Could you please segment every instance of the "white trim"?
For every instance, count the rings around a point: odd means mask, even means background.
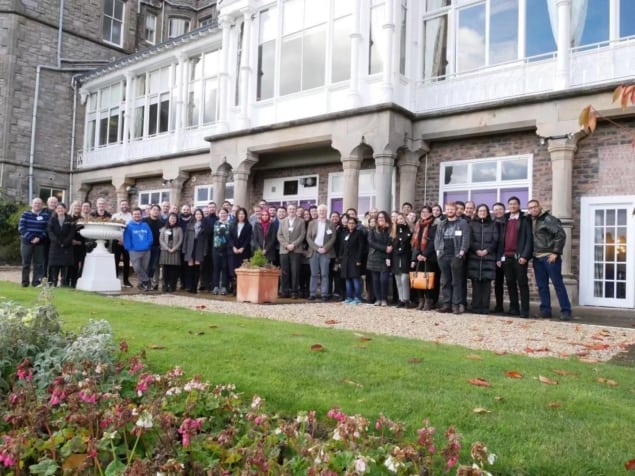
[[[199,207],[206,206],[213,201],[214,191],[214,184],[206,184],[206,185],[195,186],[193,201],[194,206]],[[233,204],[234,202],[234,198],[235,186],[234,182],[228,182],[225,184],[226,196],[229,188],[232,192],[230,197],[225,197],[224,201],[228,201]],[[208,200],[198,200],[198,192],[203,189],[206,189],[208,193]],[[222,206],[222,203],[217,203],[218,207]]]
[[[629,308],[635,307],[635,219],[633,213],[635,209],[635,195],[582,197],[580,212],[580,248],[579,252],[580,258],[579,266],[580,272],[579,287],[580,305],[586,305]],[[627,231],[626,292],[626,299],[595,298],[594,293],[594,225],[592,211],[597,208],[608,207],[615,207],[622,205],[627,209]]]
[[[148,206],[154,204],[160,205],[164,201],[170,201],[170,189],[156,189],[154,190],[143,190],[138,192],[137,199],[137,204],[139,207],[144,206]],[[156,203],[151,200],[151,195],[157,193],[160,195],[160,199]],[[142,196],[144,196],[147,195],[147,203],[142,203]]]

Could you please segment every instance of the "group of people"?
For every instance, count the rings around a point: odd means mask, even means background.
[[[293,205],[273,207],[261,200],[250,211],[225,201],[220,207],[213,201],[203,208],[177,207],[165,202],[131,210],[127,200],[121,200],[117,213],[110,215],[105,198],[98,198],[94,209],[89,202],[71,204],[70,210],[53,198],[49,199],[46,209],[39,197],[33,200],[31,209],[23,214],[18,228],[22,237],[23,285],[28,287],[30,264],[34,264],[31,285],[38,285],[45,274],[52,285],[74,286],[80,274],[87,244],[78,232],[78,222],[89,216],[122,220],[127,224],[121,242],[112,242],[116,266],[123,260],[123,287],[130,287],[130,268],[134,268],[139,289],[171,292],[181,289],[192,293],[207,291],[224,296],[235,289],[235,269],[260,248],[270,263],[281,268],[280,297],[342,301],[355,305],[363,302],[387,307],[390,293],[396,306],[462,314],[467,308],[467,279],[472,283],[472,313],[489,313],[492,282],[495,290],[495,313],[502,313],[505,282],[509,299],[508,314],[529,317],[528,265],[531,259],[541,302],[540,317],[551,317],[549,279],[553,283],[559,300],[562,319],[571,319],[571,307],[561,275],[561,257],[566,236],[560,222],[534,200],[527,202],[527,214],[522,212],[519,198],[511,197],[506,205],[497,202],[491,209],[485,204],[453,202],[440,206],[424,206],[417,217],[410,203],[404,203],[400,211],[389,213],[371,208],[361,220],[353,207],[343,213],[329,212],[324,204],[305,208]],[[434,277],[427,289],[411,289],[410,274],[414,270]]]

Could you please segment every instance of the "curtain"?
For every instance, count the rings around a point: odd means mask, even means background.
[[[571,29],[570,46],[574,47],[580,44],[587,14],[588,0],[571,0]],[[558,23],[557,0],[546,0],[548,8],[552,33],[557,45],[558,35]]]

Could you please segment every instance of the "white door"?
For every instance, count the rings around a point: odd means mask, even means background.
[[[587,305],[631,308],[635,306],[635,196],[617,196],[615,197],[583,197],[581,203],[580,280],[580,304]]]

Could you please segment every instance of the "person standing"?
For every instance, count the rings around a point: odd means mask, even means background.
[[[457,207],[454,202],[450,202],[445,205],[445,217],[438,226],[434,242],[441,274],[441,294],[440,299],[442,306],[439,312],[461,314],[466,311],[463,300],[465,281],[465,263],[470,243],[470,228],[467,221],[459,218],[457,214]]]
[[[74,262],[73,246],[72,242],[75,234],[75,228],[71,216],[67,214],[66,206],[62,203],[58,203],[54,215],[49,219],[48,226],[48,233],[50,245],[49,252],[49,271],[48,275],[49,283],[56,288],[59,278],[61,287],[66,287],[69,269],[73,266]]]
[[[113,240],[112,244],[112,248],[114,256],[116,273],[119,275],[119,262],[123,259],[123,288],[131,288],[132,286],[129,280],[130,272],[130,257],[128,251],[123,246],[122,242],[119,240]],[[130,212],[129,203],[127,200],[121,200],[119,206],[119,211],[111,216],[115,220],[122,220],[127,225],[132,219],[132,213]]]
[[[268,262],[275,266],[279,266],[279,255],[277,237],[277,233],[279,222],[276,220],[272,220],[268,209],[263,208],[258,219],[253,228],[251,242],[252,253],[259,249],[262,250]]]
[[[440,279],[436,253],[434,247],[434,242],[437,228],[431,207],[425,205],[421,210],[420,215],[420,219],[417,223],[412,238],[412,258],[413,262],[412,266],[413,270],[434,273],[434,286],[432,289],[418,290],[418,310],[428,311],[433,309],[438,299],[438,283]]]
[[[236,293],[236,275],[235,270],[241,266],[244,260],[250,259],[252,255],[251,244],[253,229],[245,208],[241,206],[236,214],[236,219],[231,225],[229,231],[229,260],[230,292]],[[258,212],[258,220],[260,217],[261,212]]]
[[[571,306],[567,291],[562,278],[562,254],[566,240],[566,234],[559,220],[547,211],[542,209],[538,200],[529,200],[528,205],[528,212],[532,219],[533,249],[533,265],[535,278],[540,298],[540,312],[539,317],[546,318],[552,318],[551,298],[549,288],[549,279],[553,283],[560,306],[560,320],[571,320]]]
[[[183,232],[178,223],[178,215],[174,213],[168,213],[167,222],[161,230],[159,239],[161,248],[160,263],[163,267],[163,291],[170,293],[176,291],[181,262],[181,248],[183,240]]]
[[[227,294],[228,272],[228,239],[230,224],[228,217],[228,213],[225,208],[221,208],[218,213],[218,220],[214,223],[212,253],[213,253],[212,278],[212,293],[216,295],[223,295]]]
[[[369,250],[367,264],[367,269],[372,272],[372,279],[375,298],[374,306],[388,306],[387,299],[389,280],[389,271],[391,264],[390,257],[393,251],[392,240],[390,235],[391,223],[388,213],[384,211],[380,211],[377,216],[377,224],[375,228],[368,230],[368,244]]]
[[[287,217],[281,220],[277,235],[280,246],[281,282],[281,297],[288,297],[297,298],[299,293],[300,267],[304,255],[303,244],[306,236],[305,223],[304,219],[296,215],[297,210],[296,206],[291,204],[287,208]]]
[[[520,200],[516,197],[510,197],[508,204],[509,211],[505,216],[503,231],[503,250],[502,265],[507,283],[510,305],[509,313],[524,318],[529,317],[529,297],[528,264],[533,254],[533,247],[532,224],[531,219],[520,210]]]
[[[204,259],[209,247],[209,236],[203,222],[204,218],[203,210],[196,208],[193,214],[193,219],[189,221],[184,234],[182,249],[183,256],[186,261],[188,272],[188,280],[189,286],[187,291],[191,293],[197,293],[200,274],[200,266]]]
[[[401,308],[410,308],[410,287],[409,272],[411,267],[412,251],[411,245],[412,233],[407,221],[406,217],[403,213],[397,215],[396,221],[392,225],[391,234],[392,241],[391,268],[397,288],[397,296],[394,298],[398,301],[396,307]]]
[[[211,238],[213,234],[214,225],[218,219],[217,212],[217,206],[214,201],[210,201],[207,206],[207,213],[203,221],[204,227],[210,238],[208,241],[208,249],[201,267],[199,291],[212,291],[211,281],[212,283],[213,256],[213,249],[212,251],[213,241]]]
[[[503,260],[497,261],[495,282],[494,286],[495,302],[495,307],[493,312],[496,314],[504,314],[504,273]],[[492,205],[492,218],[498,227],[500,246],[504,247],[505,219],[505,207],[503,203],[498,202]]]
[[[66,283],[69,286],[74,288],[78,279],[81,275],[82,269],[86,254],[85,245],[85,238],[78,231],[83,227],[77,222],[82,221],[83,217],[81,209],[82,207],[80,201],[76,201],[71,204],[69,211],[74,228],[74,236],[72,240],[73,254],[73,265],[68,271]]]
[[[149,225],[143,221],[141,208],[136,207],[132,212],[133,219],[127,225],[123,233],[123,244],[125,249],[129,252],[131,263],[138,279],[138,289],[148,291],[152,289],[150,279],[147,273],[150,258],[150,252],[153,242],[153,238],[152,231]]]
[[[158,290],[160,275],[159,259],[160,257],[160,246],[159,237],[161,228],[163,228],[164,224],[160,217],[161,210],[159,205],[154,204],[150,206],[149,214],[143,220],[149,225],[153,235],[153,243],[150,251],[150,259],[147,273],[150,278],[153,290]]]
[[[47,240],[47,227],[49,218],[49,214],[43,208],[43,202],[39,197],[32,200],[31,210],[24,211],[19,221],[18,230],[21,237],[22,276],[21,283],[23,287],[28,287],[31,273],[31,265],[33,269],[31,281],[31,285],[35,287],[39,286],[45,274],[45,260],[47,252],[46,248]]]
[[[472,311],[477,314],[489,314],[490,307],[491,283],[496,276],[496,264],[499,259],[499,250],[500,244],[498,226],[491,218],[489,206],[482,204],[477,207],[475,216],[469,222],[471,231],[470,242],[470,249],[468,257],[468,276],[472,282]]]
[[[318,278],[320,281],[320,288],[321,298],[323,302],[328,301],[330,280],[329,275],[329,268],[331,259],[335,257],[335,248],[336,236],[334,224],[327,217],[327,208],[325,204],[321,204],[316,208],[317,218],[309,222],[306,235],[306,240],[308,244],[308,249],[307,254],[310,264],[310,273],[309,300],[315,300],[318,286]]]

